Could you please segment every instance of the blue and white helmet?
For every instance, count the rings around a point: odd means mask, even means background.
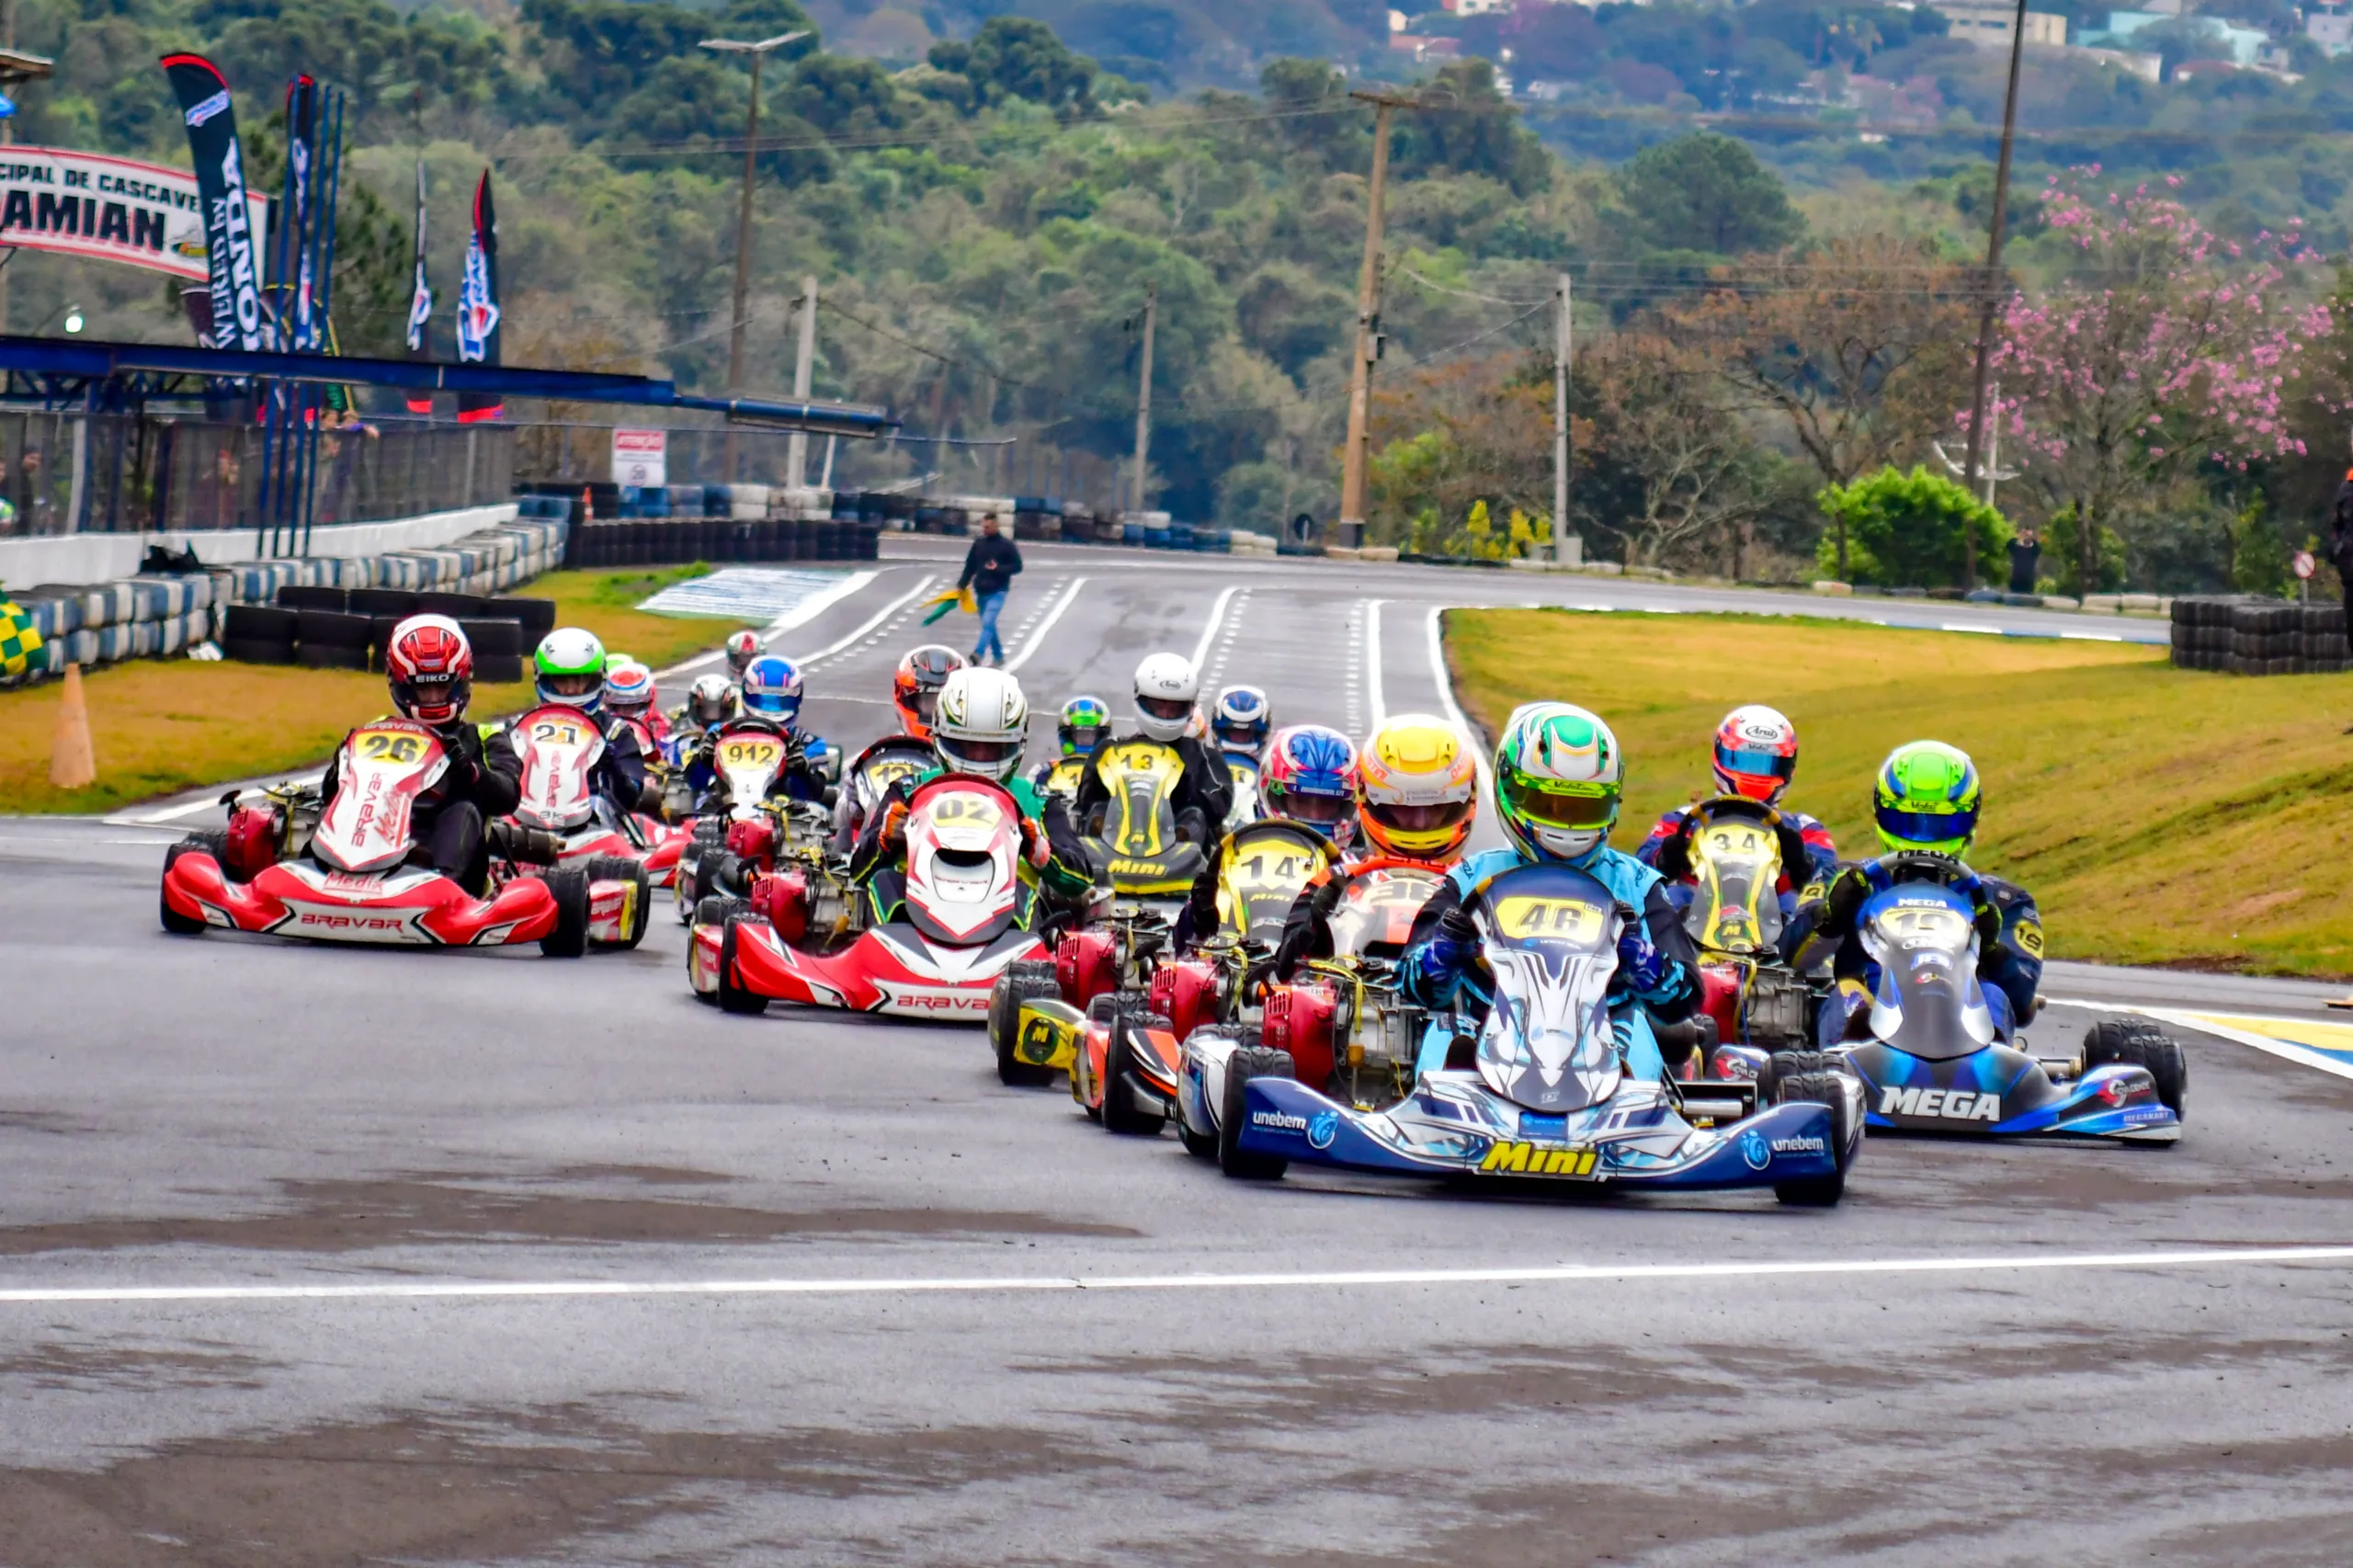
[[[1338,731],[1317,725],[1294,725],[1276,731],[1269,740],[1258,784],[1268,812],[1305,824],[1343,847],[1353,836],[1359,759],[1353,743]]]
[[[1211,728],[1222,750],[1242,753],[1255,759],[1261,756],[1271,730],[1271,704],[1267,693],[1256,686],[1235,685],[1220,691],[1213,707]]]
[[[772,719],[789,726],[797,719],[803,697],[803,680],[798,669],[790,661],[779,655],[765,654],[754,659],[745,669],[741,685],[741,699],[745,712]]]

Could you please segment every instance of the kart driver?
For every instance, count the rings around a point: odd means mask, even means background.
[[[1029,781],[1040,791],[1074,799],[1082,777],[1108,737],[1110,716],[1108,706],[1098,698],[1081,695],[1067,701],[1059,712],[1057,729],[1060,757],[1038,764],[1029,774]]]
[[[887,736],[868,745],[849,761],[836,803],[833,844],[835,852],[847,853],[860,838],[876,801],[869,798],[869,784],[862,772],[869,756],[906,737],[927,743],[932,739],[932,723],[940,691],[950,676],[969,663],[962,654],[942,644],[918,645],[904,656],[894,670],[892,701],[901,727],[901,736]]]
[[[830,781],[824,762],[830,750],[826,742],[797,725],[804,693],[803,680],[796,665],[781,655],[764,654],[752,661],[744,673],[740,691],[741,711],[733,721],[709,727],[698,738],[688,762],[688,778],[707,780],[698,811],[711,811],[721,802],[708,797],[719,787],[713,755],[721,730],[754,727],[782,734],[789,745],[785,763],[768,786],[767,797],[822,802]]]
[[[411,805],[415,846],[410,856],[454,881],[474,898],[483,897],[489,878],[484,824],[513,812],[519,803],[519,770],[508,747],[485,747],[478,728],[465,722],[473,666],[471,646],[456,621],[442,615],[410,616],[396,627],[383,653],[392,703],[401,716],[432,730],[446,752],[449,766]],[[322,811],[336,793],[347,735],[328,766],[322,786]]]
[[[732,632],[724,642],[723,650],[731,684],[740,687],[747,668],[764,651],[762,642],[756,631],[746,628]]]
[[[1874,825],[1887,853],[1926,853],[1962,859],[1973,841],[1983,800],[1979,778],[1968,755],[1941,742],[1919,741],[1897,747],[1881,766],[1874,789]],[[2026,890],[1961,866],[1961,877],[1949,885],[1974,905],[1979,944],[1977,973],[1999,1036],[2006,1042],[2034,1016],[2045,948],[2037,908]],[[1826,1050],[1846,1040],[1866,1019],[1878,976],[1857,929],[1859,912],[1871,894],[1894,884],[1878,861],[1838,869],[1819,900],[1809,896],[1781,937],[1781,951],[1793,960],[1813,937],[1837,944],[1832,965],[1838,984],[1817,1015],[1817,1040]]]
[[[1608,994],[1632,1076],[1659,1079],[1666,1069],[1649,1021],[1679,1022],[1695,1011],[1699,998],[1694,949],[1655,870],[1606,843],[1620,805],[1624,767],[1618,739],[1599,717],[1565,702],[1525,704],[1510,716],[1492,763],[1499,824],[1511,847],[1481,852],[1458,863],[1416,916],[1411,944],[1399,963],[1401,990],[1408,1002],[1431,1008],[1453,1006],[1469,1025],[1483,1020],[1492,999],[1475,923],[1464,901],[1481,883],[1517,866],[1537,863],[1564,864],[1602,882],[1629,915],[1619,937],[1616,967]],[[1446,1064],[1425,1057],[1422,1071]]]
[[[1274,976],[1288,983],[1306,959],[1331,957],[1334,949],[1328,923],[1354,870],[1375,858],[1408,861],[1443,869],[1459,861],[1475,822],[1479,781],[1469,742],[1458,727],[1432,715],[1403,714],[1388,719],[1369,736],[1358,765],[1356,821],[1361,849],[1313,878],[1294,903],[1272,963]]]
[[[1270,736],[1260,782],[1266,817],[1292,821],[1332,844],[1335,856],[1344,853],[1352,835],[1358,778],[1357,749],[1343,733],[1321,725],[1287,726]],[[1198,875],[1173,936],[1180,950],[1216,933],[1221,926],[1217,897],[1223,856],[1212,854]]]
[[[574,708],[597,729],[605,744],[585,782],[601,818],[616,828],[633,812],[659,811],[659,787],[650,788],[640,733],[635,726],[603,710],[602,699],[607,675],[607,656],[600,641],[583,628],[555,628],[541,641],[533,656],[535,688],[540,704]],[[511,731],[502,729],[490,743],[490,752],[519,778],[523,768],[513,748]]]
[[[1171,798],[1178,836],[1206,849],[1213,844],[1212,831],[1224,823],[1232,808],[1233,780],[1224,760],[1202,738],[1190,733],[1198,721],[1199,677],[1188,659],[1173,652],[1150,654],[1138,666],[1134,676],[1135,733],[1110,744],[1139,738],[1166,745],[1176,754],[1181,769]],[[1082,777],[1071,815],[1082,831],[1095,832],[1098,817],[1110,801],[1110,790],[1097,768],[1089,767]]]
[[[669,722],[656,705],[654,674],[642,664],[624,654],[613,653],[608,655],[603,698],[605,710],[615,717],[639,728],[649,750],[657,750],[670,732]]]
[[[1794,913],[1799,893],[1836,873],[1838,857],[1830,833],[1817,819],[1784,806],[1781,801],[1795,774],[1799,741],[1793,722],[1773,708],[1753,704],[1734,709],[1722,722],[1714,736],[1712,771],[1719,793],[1741,796],[1776,809],[1781,814],[1779,892],[1785,920]],[[1699,818],[1690,805],[1665,812],[1634,856],[1660,871],[1686,901],[1694,875],[1688,850]]]
[[[1024,857],[1036,872],[1049,920],[1058,920],[1083,908],[1094,887],[1091,870],[1061,795],[1044,794],[1018,774],[1029,722],[1029,707],[1017,679],[1001,669],[968,667],[953,672],[939,689],[930,735],[937,765],[894,780],[884,792],[850,856],[849,875],[867,889],[877,921],[892,920],[904,900],[907,824],[912,799],[920,787],[945,774],[984,778],[1005,788],[1021,812],[1019,830]],[[1029,923],[1035,930],[1041,926],[1034,912]]]

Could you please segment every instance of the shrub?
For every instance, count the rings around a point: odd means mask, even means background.
[[[1819,543],[1816,561],[1826,575],[1836,572],[1838,527],[1846,530],[1848,581],[1888,586],[1945,586],[1961,582],[1964,537],[1974,543],[1980,582],[1999,582],[2005,567],[2002,551],[2012,532],[2003,517],[1952,481],[1916,465],[1908,473],[1890,466],[1842,486],[1834,484],[1817,493],[1816,503],[1831,523]]]

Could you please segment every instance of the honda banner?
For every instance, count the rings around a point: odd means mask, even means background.
[[[223,74],[209,60],[192,53],[164,56],[161,63],[175,90],[188,129],[205,229],[206,257],[211,298],[214,346],[256,352],[273,346],[274,337],[263,306],[259,261],[262,233],[246,188],[230,92]]]
[[[49,251],[141,267],[192,281],[209,280],[206,225],[198,179],[183,170],[95,153],[30,145],[0,147],[0,245]],[[251,234],[263,232],[267,218],[267,198],[248,193],[245,226]]]

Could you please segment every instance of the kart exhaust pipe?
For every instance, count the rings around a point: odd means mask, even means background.
[[[563,839],[553,833],[524,827],[505,818],[491,823],[486,832],[487,848],[491,856],[520,864],[552,866],[561,858]]]

